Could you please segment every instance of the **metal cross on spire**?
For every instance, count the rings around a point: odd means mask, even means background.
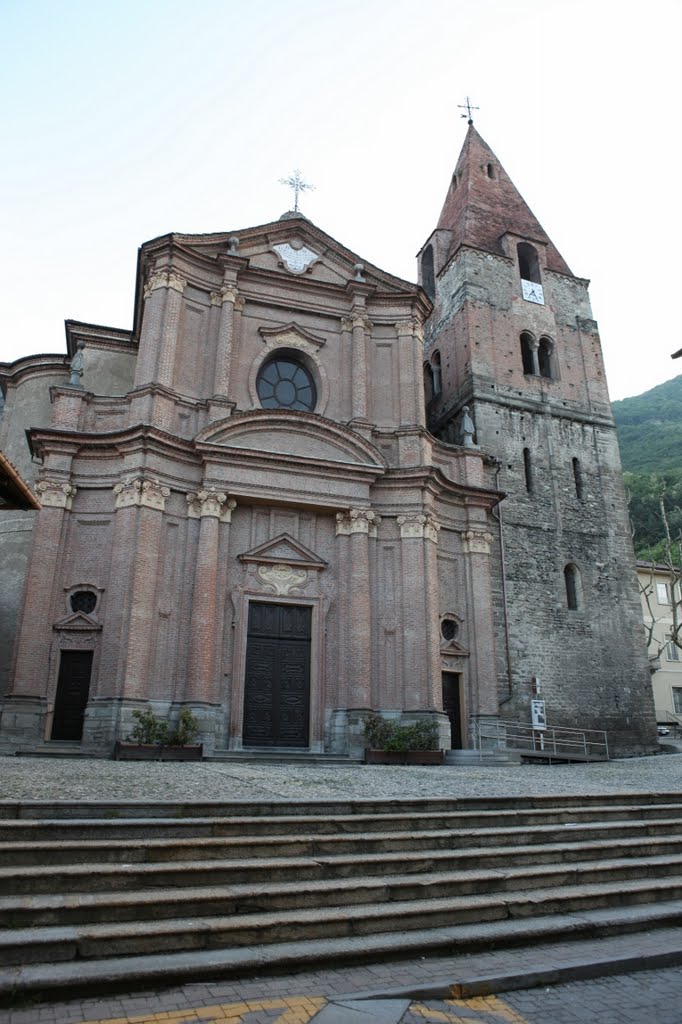
[[[294,212],[299,212],[298,200],[300,192],[315,190],[315,186],[304,181],[300,170],[296,168],[292,177],[278,179],[280,183],[293,189],[295,199]]]
[[[473,125],[474,121],[473,120],[472,111],[481,109],[478,107],[472,105],[469,95],[466,98],[465,104],[458,105],[458,109],[466,109],[467,113],[460,116],[463,117],[468,117],[468,125]]]

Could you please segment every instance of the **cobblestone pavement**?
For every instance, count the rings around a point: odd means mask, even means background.
[[[292,800],[349,798],[526,796],[548,794],[583,794],[620,791],[679,791],[682,786],[682,752],[583,765],[530,765],[426,767],[281,765],[223,762],[179,763],[135,763],[98,760],[0,757],[1,797],[5,799],[128,800]]]

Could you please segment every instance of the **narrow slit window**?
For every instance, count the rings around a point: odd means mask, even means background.
[[[525,480],[526,492],[531,493],[533,489],[533,470],[531,456],[529,448],[523,448],[523,456]]]
[[[424,392],[426,405],[434,398],[434,388],[433,371],[430,363],[425,363],[423,368],[424,378]]]
[[[574,480],[576,495],[579,500],[582,500],[583,496],[583,479],[580,461],[576,456],[572,460],[572,464]]]
[[[432,245],[427,245],[422,256],[421,265],[422,286],[430,299],[434,302],[435,296],[435,284],[434,257]]]
[[[569,563],[564,567],[564,579],[565,585],[567,606],[569,610],[579,610],[581,603],[581,587],[580,574],[576,565]]]
[[[441,359],[440,354],[437,350],[433,355],[431,361],[431,366],[433,386],[433,393],[434,397],[439,395],[442,390],[442,382]]]

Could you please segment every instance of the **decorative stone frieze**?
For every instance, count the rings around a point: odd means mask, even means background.
[[[142,294],[146,300],[154,290],[163,287],[177,291],[182,294],[187,286],[187,281],[179,275],[171,271],[163,271],[152,274],[147,281]]]
[[[63,508],[71,511],[73,498],[76,493],[76,487],[62,481],[45,479],[40,481],[36,485],[36,489],[40,503],[44,507]]]
[[[275,593],[279,596],[287,596],[292,589],[303,587],[308,577],[308,571],[283,563],[274,565],[260,565],[257,570],[257,576],[263,584],[274,589]]]
[[[346,512],[337,513],[336,520],[336,535],[349,535],[355,533],[365,533],[372,537],[376,537],[381,517],[375,512],[370,509],[352,509]]]
[[[223,522],[230,523],[232,512],[236,506],[236,501],[228,498],[226,493],[217,491],[214,487],[210,489],[187,493],[186,498],[188,509],[188,518],[199,519],[208,516],[218,518]]]
[[[490,554],[490,548],[492,541],[492,534],[484,530],[469,530],[461,533],[462,549],[465,554],[473,553]]]
[[[170,494],[170,489],[154,477],[137,477],[114,485],[115,507],[117,509],[133,506],[145,507],[161,511],[165,510],[165,503]]]
[[[400,529],[401,538],[408,538],[427,539],[437,543],[438,537],[438,532],[441,528],[437,520],[431,515],[418,513],[420,514],[415,514],[401,515],[397,517],[397,522]]]

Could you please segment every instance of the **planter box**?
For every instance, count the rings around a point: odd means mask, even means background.
[[[407,765],[438,765],[443,763],[444,755],[443,750],[415,751],[388,751],[365,748],[365,764]]]
[[[203,745],[172,746],[156,744],[139,744],[117,740],[114,750],[113,759],[118,760],[153,761],[197,761],[203,759]]]

